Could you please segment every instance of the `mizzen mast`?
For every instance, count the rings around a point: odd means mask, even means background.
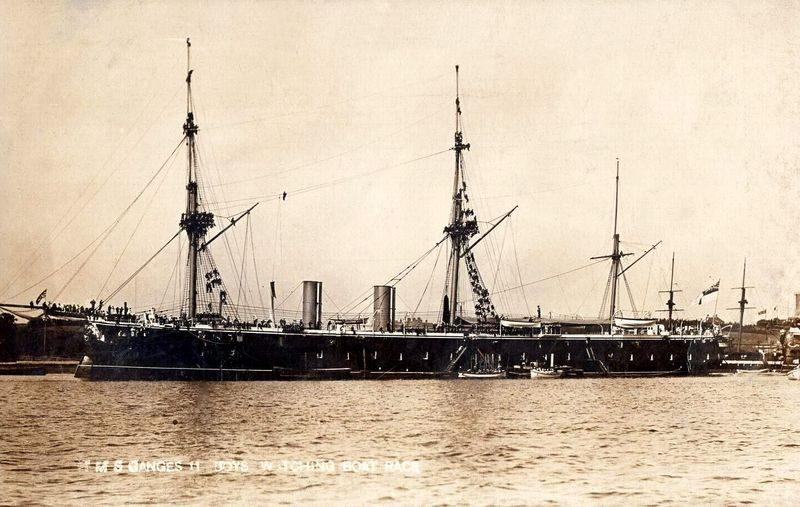
[[[631,253],[624,253],[620,251],[619,242],[619,235],[617,230],[618,220],[619,184],[619,158],[616,158],[616,165],[615,205],[613,241],[613,246],[611,255],[593,257],[590,259],[600,259],[609,258],[612,262],[608,283],[606,289],[606,297],[610,288],[609,319],[613,321],[618,299],[618,279],[620,275],[621,260],[623,256],[632,255]],[[604,307],[605,305],[605,295],[604,297]],[[601,318],[603,312],[601,308]]]
[[[615,195],[615,206],[614,225],[612,258],[611,277],[612,281],[611,286],[610,309],[610,319],[613,319],[616,310],[617,294],[617,280],[618,280],[622,254],[619,249],[618,216],[619,188],[619,159],[617,158],[616,162]]]

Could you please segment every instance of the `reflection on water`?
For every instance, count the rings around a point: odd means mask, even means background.
[[[778,376],[635,379],[391,381],[325,382],[160,383],[152,382],[90,383],[59,374],[40,378],[6,377],[0,380],[0,498],[13,502],[34,501],[51,504],[126,501],[138,503],[247,503],[255,500],[272,503],[539,504],[726,504],[746,502],[793,506],[800,492],[800,384]],[[96,471],[96,464],[107,460],[108,471]],[[198,462],[200,470],[190,470],[190,462]]]

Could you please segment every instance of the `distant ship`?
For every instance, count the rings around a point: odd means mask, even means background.
[[[540,318],[510,319],[498,314],[475,261],[474,247],[515,210],[509,211],[481,236],[476,215],[470,207],[463,167],[463,153],[471,147],[462,138],[460,97],[456,86],[456,128],[454,140],[455,165],[450,216],[442,241],[448,241],[447,276],[437,325],[414,324],[396,319],[396,288],[392,285],[377,285],[372,290],[373,310],[369,317],[322,315],[322,282],[303,281],[302,321],[291,323],[275,317],[273,285],[271,309],[254,316],[230,302],[225,284],[211,254],[210,244],[253,209],[254,205],[213,236],[208,238],[216,217],[205,207],[198,180],[197,125],[192,98],[192,69],[187,69],[187,109],[183,131],[187,154],[186,208],[178,224],[189,240],[184,305],[175,316],[151,311],[141,314],[103,311],[102,304],[88,312],[86,331],[87,354],[76,370],[76,377],[98,380],[140,380],[403,379],[463,377],[468,378],[498,378],[510,371],[538,368],[593,375],[701,374],[719,365],[721,358],[721,339],[707,330],[672,332],[654,319],[624,319],[616,310],[618,280],[624,273],[615,220],[614,242],[609,286],[611,304],[607,317],[593,320],[572,320]],[[464,268],[471,288],[475,315],[465,315],[460,285]],[[617,165],[617,200],[620,169]]]

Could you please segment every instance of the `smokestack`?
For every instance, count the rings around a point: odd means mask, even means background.
[[[322,282],[316,281],[303,281],[303,310],[302,317],[305,327],[309,329],[320,329],[322,317]]]
[[[374,286],[374,303],[373,326],[373,331],[394,331],[395,309],[395,288],[391,286]]]

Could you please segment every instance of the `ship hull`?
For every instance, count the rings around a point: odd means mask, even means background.
[[[582,375],[625,376],[644,376],[705,374],[720,365],[723,355],[719,340],[714,337],[689,336],[621,335],[562,334],[527,337],[475,337],[474,342],[483,353],[496,354],[509,358],[517,364],[525,362],[549,368],[560,368]]]
[[[277,329],[233,329],[202,327],[145,326],[137,323],[93,322],[87,329],[87,356],[76,369],[76,376],[96,380],[310,380],[450,378],[471,370],[478,358],[492,360],[495,367],[508,371],[521,364],[563,368],[589,376],[644,376],[656,374],[703,374],[719,366],[723,355],[716,338],[621,335],[557,335],[507,336],[446,333],[382,333],[314,331],[284,332]]]

